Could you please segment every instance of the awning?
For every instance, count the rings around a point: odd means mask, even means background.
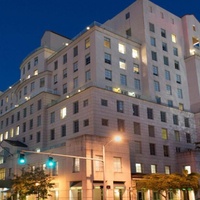
[[[10,180],[0,180],[0,188],[11,188],[12,184],[12,181]]]
[[[70,188],[73,189],[82,189],[82,182],[80,181],[75,181],[70,183]]]

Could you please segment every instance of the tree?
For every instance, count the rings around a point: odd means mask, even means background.
[[[54,187],[54,183],[52,183],[52,177],[48,174],[46,174],[44,170],[38,167],[33,170],[32,169],[30,166],[27,168],[23,168],[21,171],[21,175],[14,175],[13,184],[11,190],[13,195],[17,195],[18,193],[20,200],[24,200],[25,199],[27,195],[37,194],[37,196],[38,200],[41,198],[43,199],[47,198],[49,190],[50,189]]]
[[[187,171],[183,171],[183,173],[181,174],[155,174],[145,175],[142,179],[137,181],[136,184],[137,190],[150,190],[158,192],[161,195],[167,200],[168,198],[169,192],[173,192],[175,195],[178,189],[184,191],[184,198],[185,200],[189,200],[188,191],[189,190],[194,190],[194,192],[197,192],[199,188],[199,181],[200,175],[196,173],[194,173],[188,174]]]

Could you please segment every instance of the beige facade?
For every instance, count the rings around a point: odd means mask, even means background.
[[[2,150],[0,163],[1,180],[7,180],[11,178],[13,173],[17,173],[21,167],[17,163],[19,152],[23,147],[27,150],[53,153],[91,158],[102,158],[102,147],[116,135],[122,135],[123,141],[119,143],[110,142],[106,147],[106,169],[105,174],[107,187],[106,191],[107,199],[122,200],[134,199],[143,200],[151,197],[151,193],[142,194],[134,190],[134,182],[131,184],[131,175],[137,178],[140,174],[155,173],[166,173],[181,172],[184,168],[199,172],[199,160],[191,163],[191,154],[197,157],[198,151],[193,144],[199,142],[199,82],[198,71],[199,55],[198,36],[200,28],[199,22],[191,15],[180,18],[147,0],[138,0],[113,18],[102,25],[94,23],[72,40],[52,32],[46,31],[41,40],[41,46],[26,57],[20,66],[21,74],[20,80],[0,95],[0,137]],[[55,178],[56,186],[52,192],[52,199],[59,200],[102,199],[103,171],[101,162],[82,159],[59,157],[55,157],[58,166],[51,172]],[[27,154],[27,162],[31,165],[44,167],[46,156],[39,154]],[[3,192],[1,197],[8,195],[9,193]],[[9,155],[5,153],[5,148],[10,151]],[[18,145],[11,141],[19,141]],[[176,198],[182,198],[181,194]],[[5,187],[1,186],[3,191]]]

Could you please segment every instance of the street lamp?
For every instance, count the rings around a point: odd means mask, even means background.
[[[102,160],[103,164],[103,200],[106,200],[107,199],[106,190],[106,161],[105,157],[106,159],[105,151],[105,147],[110,143],[114,141],[116,142],[120,142],[121,140],[121,136],[115,136],[114,138],[105,144],[104,144],[102,148],[103,152],[102,156],[103,156]]]

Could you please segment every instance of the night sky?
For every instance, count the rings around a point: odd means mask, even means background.
[[[27,55],[35,49],[40,46],[40,40],[45,31],[46,30],[50,30],[67,37],[72,38],[75,36],[93,22],[95,21],[102,23],[113,17],[128,6],[134,2],[134,0],[99,0],[101,1],[89,0],[85,1],[75,0],[70,1],[66,0],[0,0],[0,91],[4,91],[11,85],[18,81],[20,77],[20,72],[19,68],[22,61]],[[155,3],[165,9],[180,17],[184,16],[186,14],[194,14],[199,21],[200,19],[200,0],[151,0]]]

